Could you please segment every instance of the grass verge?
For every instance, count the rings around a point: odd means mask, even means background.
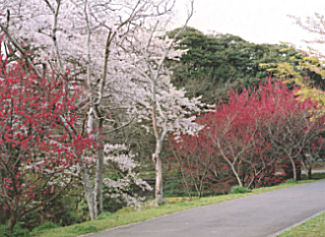
[[[157,217],[193,208],[226,201],[249,196],[256,194],[267,192],[290,187],[301,184],[314,182],[318,180],[305,180],[297,182],[289,182],[276,186],[256,189],[249,193],[232,194],[216,196],[204,197],[200,199],[189,200],[187,197],[169,198],[165,198],[166,204],[163,205],[156,208],[149,204],[140,210],[135,210],[131,208],[125,208],[115,213],[93,221],[88,221],[80,224],[57,228],[48,230],[44,230],[36,232],[32,232],[31,235],[37,237],[71,237],[93,232],[97,232],[106,229],[129,224],[148,220]]]
[[[281,237],[308,237],[325,237],[325,212],[323,212],[323,213],[305,222],[304,223],[284,232],[276,236]]]

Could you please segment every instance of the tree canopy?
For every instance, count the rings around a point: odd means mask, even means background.
[[[289,47],[285,45],[267,44],[257,44],[248,42],[241,38],[230,34],[205,34],[194,28],[189,27],[182,33],[176,37],[180,42],[179,48],[187,51],[182,56],[179,63],[174,65],[174,72],[173,83],[179,87],[185,87],[188,96],[202,96],[204,102],[215,103],[218,98],[225,98],[229,88],[251,87],[258,84],[258,80],[264,80],[270,73],[268,69],[265,65],[270,65],[289,60],[290,55],[282,52],[283,48]],[[178,29],[169,32],[168,36],[173,37]]]

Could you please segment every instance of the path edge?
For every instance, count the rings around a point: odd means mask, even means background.
[[[295,227],[302,224],[307,221],[311,219],[320,215],[325,212],[325,209],[322,210],[316,213],[311,216],[304,219],[303,220],[298,222],[283,229],[277,232],[267,236],[268,237],[275,237],[282,233]]]

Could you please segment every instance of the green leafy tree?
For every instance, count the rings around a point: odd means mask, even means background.
[[[211,103],[215,103],[219,97],[224,99],[229,88],[252,87],[257,84],[260,78],[264,79],[270,73],[265,65],[274,65],[282,60],[288,60],[288,58],[284,58],[281,49],[284,47],[280,45],[262,44],[256,44],[248,42],[237,36],[226,34],[222,34],[206,35],[196,29],[188,27],[184,32],[177,37],[180,42],[180,48],[187,50],[186,54],[183,54],[179,62],[171,65],[174,69],[174,74],[173,83],[179,87],[185,87],[188,96],[202,96],[204,102]],[[173,38],[178,29],[176,29],[168,34]]]

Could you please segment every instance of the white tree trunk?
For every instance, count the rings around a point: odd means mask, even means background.
[[[97,217],[97,209],[95,203],[95,198],[93,190],[92,185],[90,178],[89,171],[85,164],[82,163],[82,168],[83,182],[85,194],[88,206],[90,218],[93,220]]]
[[[153,155],[152,156],[153,160],[155,163],[155,173],[156,177],[155,182],[155,196],[156,206],[160,206],[159,205],[164,203],[163,196],[163,176],[162,171],[163,173],[162,166],[162,161],[160,157],[160,155],[164,139],[168,131],[167,124],[164,125],[163,130],[159,135],[156,117],[157,116],[156,112],[156,108],[154,105],[152,108],[152,121],[153,129],[156,141],[155,151]],[[153,98],[155,99],[155,94],[153,94]]]
[[[104,162],[104,144],[102,140],[101,139],[102,121],[100,121],[99,127],[99,131],[97,139],[97,142],[99,146],[97,152],[97,160],[96,169],[95,188],[95,195],[94,193],[95,199],[95,204],[98,209],[98,214],[100,214],[103,210],[103,182]]]
[[[163,196],[163,182],[162,165],[162,161],[160,157],[158,149],[156,147],[156,152],[154,153],[155,169],[155,196],[156,206],[160,206],[159,205],[164,203]]]
[[[98,216],[98,211],[96,198],[95,193],[90,177],[88,168],[86,165],[83,161],[81,161],[83,176],[84,188],[88,206],[90,218],[93,220]],[[91,106],[88,112],[87,131],[88,134],[92,134],[94,130],[94,108],[92,107]]]

